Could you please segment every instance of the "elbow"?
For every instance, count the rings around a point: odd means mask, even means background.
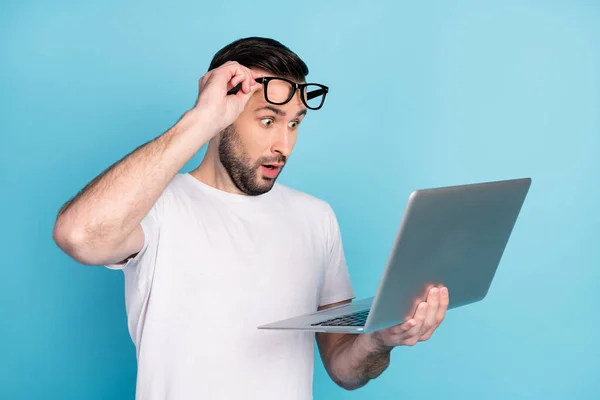
[[[63,252],[79,263],[86,265],[101,265],[103,260],[98,256],[98,252],[94,250],[93,242],[84,229],[73,226],[64,220],[59,218],[56,223],[53,229],[52,236],[55,243]]]
[[[355,382],[348,382],[340,380],[338,381],[334,380],[334,381],[338,386],[347,391],[353,391],[358,389],[364,386],[364,384],[359,384]]]
[[[335,368],[331,367],[327,367],[326,370],[332,381],[338,386],[343,389],[347,391],[353,391],[362,387],[367,383],[365,382],[360,382],[356,376],[353,380],[351,377],[346,377],[342,374],[337,372]]]
[[[337,379],[333,379],[334,383],[338,385],[341,388],[347,391],[353,391],[358,389],[364,386],[364,384],[359,384],[355,382],[343,381],[345,380]]]

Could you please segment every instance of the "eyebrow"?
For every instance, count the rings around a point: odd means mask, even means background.
[[[266,110],[270,111],[279,116],[286,116],[286,113],[282,110],[276,107],[270,106],[271,105],[267,105],[265,106],[260,108],[254,111],[257,112],[265,110]],[[296,118],[307,114],[307,109],[305,108],[296,114]]]

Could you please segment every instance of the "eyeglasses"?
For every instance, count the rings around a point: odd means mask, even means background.
[[[287,79],[278,77],[262,77],[254,80],[258,83],[263,84],[264,95],[267,102],[276,105],[282,105],[287,103],[294,97],[296,90],[300,90],[301,98],[302,102],[308,109],[317,110],[323,106],[326,96],[329,90],[327,86],[315,83],[297,83]],[[235,94],[242,88],[240,83],[237,86],[227,92],[227,94]]]

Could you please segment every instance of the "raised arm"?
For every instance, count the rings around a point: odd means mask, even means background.
[[[53,239],[62,250],[78,262],[89,265],[102,265],[120,262],[141,250],[144,239],[140,223],[172,179],[200,148],[223,129],[234,121],[243,110],[252,93],[261,86],[254,81],[257,75],[252,71],[234,62],[230,62],[204,75],[199,83],[199,95],[193,108],[185,113],[173,127],[155,139],[139,147],[95,178],[73,198],[64,204],[58,214],[53,231]],[[226,95],[227,91],[239,83],[243,84],[242,90],[235,95]]]

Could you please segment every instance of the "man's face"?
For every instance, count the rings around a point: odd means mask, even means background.
[[[265,99],[262,87],[252,97],[236,121],[222,132],[218,148],[218,152],[220,160],[238,189],[248,195],[259,195],[267,192],[271,189],[289,157],[296,142],[299,125],[306,113],[306,108],[301,100],[299,90],[289,102],[283,105],[275,105],[268,103]],[[269,99],[274,90],[286,90],[283,86],[279,87],[269,86]],[[280,93],[284,96],[288,93]]]

